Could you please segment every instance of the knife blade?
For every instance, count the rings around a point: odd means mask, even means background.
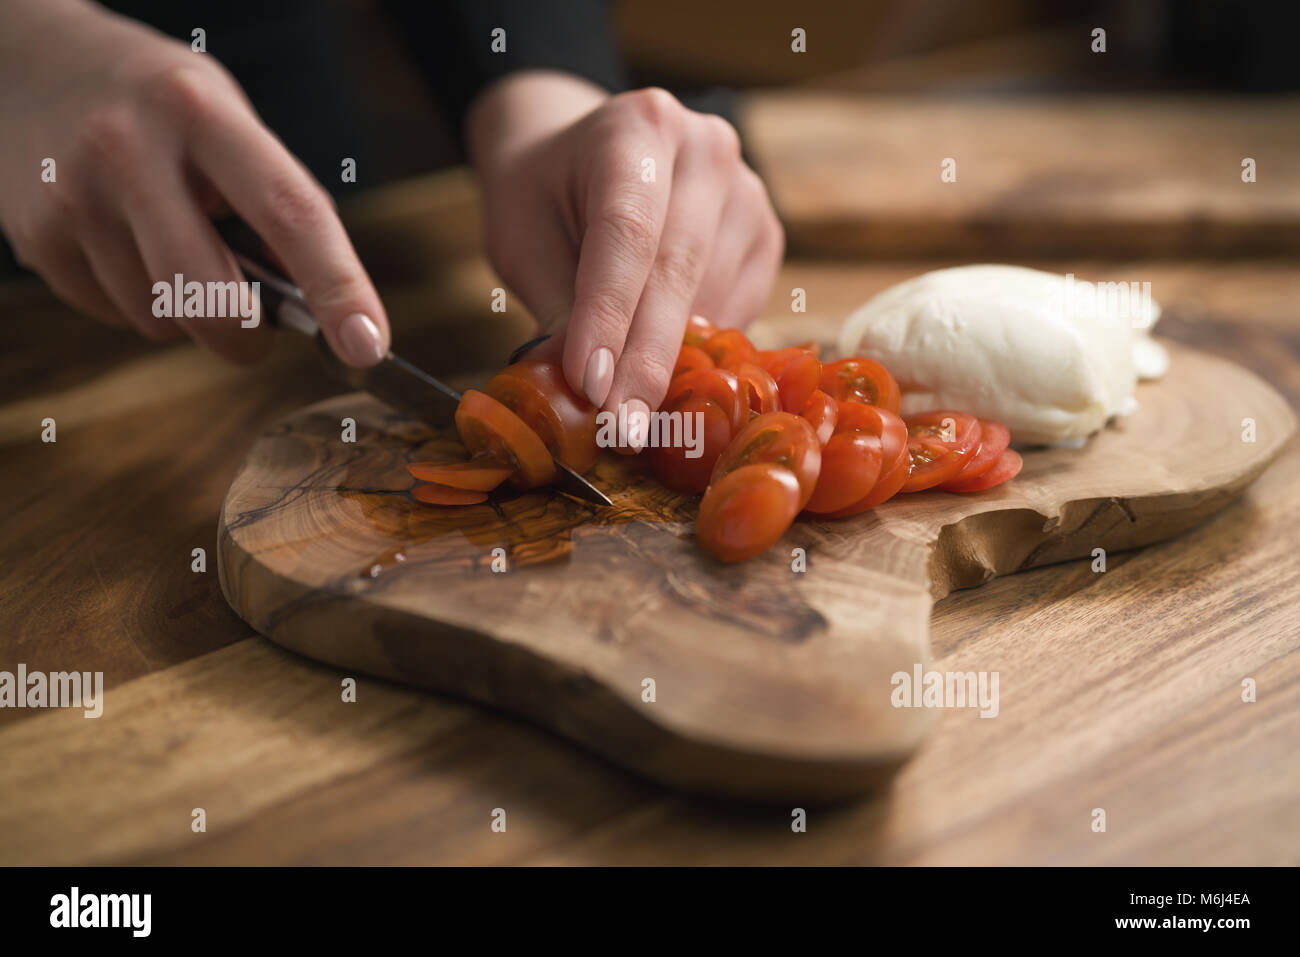
[[[461,394],[390,350],[378,364],[367,369],[356,369],[345,364],[333,353],[299,289],[272,269],[230,243],[235,260],[248,279],[260,283],[261,314],[271,324],[289,328],[312,339],[324,365],[334,376],[353,388],[365,391],[387,404],[440,428],[452,425]],[[549,485],[557,490],[585,502],[602,506],[612,506],[612,501],[583,477],[553,457],[557,475]]]

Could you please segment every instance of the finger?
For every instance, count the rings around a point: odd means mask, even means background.
[[[693,313],[705,316],[718,325],[726,325],[723,319],[724,308],[733,295],[738,274],[751,257],[761,241],[767,200],[765,189],[756,174],[746,166],[738,165],[732,178],[731,187],[721,213],[717,231],[712,244],[711,258],[691,309]]]
[[[58,237],[52,237],[17,257],[21,265],[38,273],[57,296],[80,312],[114,327],[126,327],[130,325],[96,279],[88,261],[71,232],[62,232]]]
[[[562,358],[565,332],[573,312],[574,294],[574,278],[577,262],[569,237],[562,227],[562,217],[559,212],[543,208],[518,210],[506,220],[498,215],[487,215],[488,223],[528,223],[530,228],[491,232],[487,238],[489,258],[505,282],[527,307],[537,321],[537,337],[545,337],[519,348],[515,361],[525,358],[558,361]]]
[[[365,368],[380,361],[390,348],[390,334],[386,313],[339,220],[331,200],[316,181],[240,100],[196,87],[188,147],[191,160],[233,208],[257,232],[286,267],[293,281],[301,288],[332,349],[349,365]]]
[[[777,226],[762,231],[748,251],[745,261],[736,275],[729,298],[717,312],[719,327],[743,329],[759,316],[766,304],[784,256],[784,232]]]
[[[567,381],[597,406],[605,405],[630,326],[660,243],[676,154],[661,137],[649,136],[639,145],[623,145],[596,168],[586,202],[586,228],[581,243],[574,286],[574,306],[564,341],[563,366]],[[642,158],[654,158],[657,168],[654,182],[642,181]]]
[[[213,226],[195,204],[179,171],[171,167],[155,172],[149,188],[143,189],[126,185],[126,215],[149,275],[170,285],[179,274],[187,292],[192,282],[199,282],[203,297],[200,316],[175,314],[175,322],[201,344],[223,358],[240,364],[252,361],[267,352],[271,339],[269,324],[264,324],[238,267]],[[188,291],[185,297],[188,312]]]
[[[77,207],[76,231],[81,240],[85,257],[98,284],[107,294],[118,312],[128,323],[148,339],[157,342],[171,341],[183,333],[171,319],[154,316],[154,280],[150,279],[130,228],[115,214],[92,202],[86,202]]]
[[[637,307],[606,407],[626,406],[629,424],[636,412],[645,415],[658,408],[667,389],[688,316],[710,261],[712,239],[717,233],[731,168],[740,154],[736,134],[718,118],[702,118],[705,133],[679,159],[664,229],[654,264]],[[640,451],[644,436],[630,436],[629,451]]]

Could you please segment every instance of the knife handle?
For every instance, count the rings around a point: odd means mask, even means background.
[[[258,282],[262,318],[271,326],[285,326],[309,337],[315,337],[320,328],[308,309],[302,292],[268,263],[261,240],[247,224],[234,216],[213,223],[219,234],[231,250],[237,263],[247,280]]]

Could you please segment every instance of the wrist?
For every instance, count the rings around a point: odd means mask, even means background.
[[[592,82],[572,74],[543,70],[524,70],[504,77],[485,88],[472,103],[465,120],[466,141],[471,163],[482,171],[520,153],[541,140],[570,126],[605,102],[611,94]]]

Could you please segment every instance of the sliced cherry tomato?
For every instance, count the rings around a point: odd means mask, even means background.
[[[518,416],[499,401],[477,390],[466,390],[455,415],[456,426],[462,442],[473,456],[484,455],[503,461],[514,468],[510,480],[523,489],[547,484],[554,477],[554,464],[550,452],[539,436]]]
[[[522,360],[501,371],[485,387],[486,394],[499,401],[513,412],[537,434],[547,448],[556,458],[576,471],[585,472],[593,465],[600,452],[596,444],[596,408],[570,388],[558,363],[541,360]]]
[[[717,327],[704,317],[697,315],[692,315],[688,317],[683,339],[684,346],[701,347],[710,338],[718,332]]]
[[[760,350],[756,362],[776,377],[792,359],[798,356],[807,354],[817,357],[816,351],[808,346],[793,346],[775,350]]]
[[[733,369],[742,363],[755,361],[757,354],[757,350],[743,333],[736,329],[725,329],[718,332],[708,339],[702,347],[719,368]]]
[[[731,440],[733,433],[731,418],[718,405],[699,394],[690,394],[659,411],[681,412],[685,423],[685,417],[690,416],[694,448],[684,445],[661,445],[651,447],[648,451],[652,471],[661,483],[670,489],[682,494],[698,494],[707,488],[714,465]],[[700,454],[692,459],[688,453],[698,449]]]
[[[818,390],[822,369],[820,361],[810,352],[802,351],[786,362],[775,376],[781,397],[783,410],[797,414],[803,410],[813,392]]]
[[[992,420],[980,419],[981,433],[980,444],[977,450],[960,472],[941,487],[946,489],[952,484],[962,484],[981,475],[990,469],[1008,447],[1010,440],[1010,434],[1006,427]]]
[[[465,489],[436,484],[426,484],[418,486],[411,490],[412,497],[425,504],[444,506],[457,506],[477,504],[487,500],[488,496],[486,491]]]
[[[812,393],[800,414],[804,418],[812,425],[820,443],[824,447],[835,431],[839,404],[827,394],[818,389]]]
[[[772,463],[757,463],[742,466],[724,475],[708,489],[702,501],[696,521],[696,535],[702,547],[710,554],[723,562],[738,562],[760,554],[780,539],[797,515],[803,495],[798,479],[788,468]]]
[[[882,449],[882,465],[880,475],[874,487],[863,499],[841,510],[827,514],[825,518],[841,518],[856,514],[882,503],[897,494],[910,473],[910,462],[907,427],[901,418],[884,408],[858,403],[845,403],[839,407],[842,413],[837,423],[837,432],[847,430],[860,430],[880,437]]]
[[[897,414],[900,405],[901,393],[895,380],[879,362],[862,357],[851,357],[828,364],[822,368],[820,388],[840,402],[858,402],[880,406]]]
[[[492,491],[510,476],[512,469],[498,460],[483,458],[468,461],[447,463],[431,462],[408,463],[406,467],[411,475],[420,480],[454,488],[475,491]]]
[[[911,470],[900,491],[914,492],[940,485],[957,475],[974,454],[980,441],[981,427],[978,419],[965,413],[939,410],[906,417],[909,437],[908,442]]]
[[[811,513],[830,513],[849,507],[869,494],[880,476],[882,460],[882,445],[879,437],[860,431],[845,431],[834,434],[822,450],[822,465],[814,492],[804,508]]]
[[[748,397],[735,372],[719,368],[688,371],[672,379],[664,406],[669,406],[694,394],[714,403],[726,414],[731,424],[733,434],[741,429],[749,419]]]
[[[784,412],[773,412],[756,417],[747,426],[734,436],[716,463],[710,481],[710,485],[717,483],[727,474],[744,466],[759,463],[774,463],[790,469],[796,477],[802,491],[799,507],[803,508],[815,488],[821,463],[821,447],[816,435],[808,421],[796,415]]]
[[[708,354],[696,346],[684,345],[680,351],[671,378],[675,378],[682,373],[699,369],[709,369],[714,367],[714,363]]]
[[[747,394],[749,407],[752,412],[761,414],[781,410],[781,398],[776,381],[765,369],[753,363],[740,363],[733,369]]]
[[[984,490],[1003,483],[1016,476],[1022,468],[1023,460],[1019,453],[1009,448],[1002,452],[991,468],[965,482],[944,484],[943,489],[956,493],[964,493]]]

